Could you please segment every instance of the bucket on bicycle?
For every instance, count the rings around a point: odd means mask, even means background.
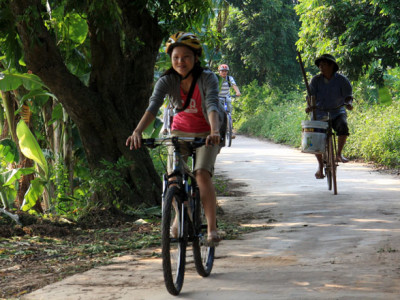
[[[328,122],[316,121],[302,121],[302,140],[301,151],[306,153],[321,154],[325,151]]]

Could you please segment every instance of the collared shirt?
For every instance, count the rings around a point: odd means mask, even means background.
[[[349,80],[343,75],[335,73],[329,81],[321,74],[314,76],[310,82],[310,86],[311,94],[316,97],[316,103],[317,107],[321,107],[325,109],[332,109],[342,105],[347,97],[352,97],[352,87]],[[334,118],[341,114],[346,114],[346,110],[343,106],[338,109],[334,110],[330,112],[332,118]],[[327,112],[319,110],[317,109],[317,119],[320,119],[327,115]]]

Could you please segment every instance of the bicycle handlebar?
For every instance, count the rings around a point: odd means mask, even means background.
[[[147,147],[152,148],[154,148],[158,146],[163,145],[171,146],[180,141],[188,142],[192,144],[195,148],[200,147],[206,144],[206,138],[194,137],[166,137],[162,138],[148,138],[142,139],[142,143]]]
[[[333,108],[324,108],[320,106],[317,106],[317,109],[327,112],[333,111],[338,109],[342,107],[348,105],[346,104],[342,104],[338,106]]]
[[[338,109],[344,106],[345,106],[349,105],[345,103],[343,104],[342,104],[336,107],[332,108],[324,108],[321,106],[309,106],[310,109],[316,109],[326,112],[330,112]]]

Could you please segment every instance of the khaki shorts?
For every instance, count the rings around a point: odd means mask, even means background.
[[[202,169],[207,170],[212,177],[214,173],[214,167],[216,160],[216,158],[220,151],[220,145],[208,146],[204,145],[196,149],[196,163],[194,169],[196,171]],[[209,134],[208,132],[202,133],[189,133],[178,131],[172,131],[171,134],[172,136],[185,137],[197,137],[206,138]],[[170,146],[168,149],[168,164],[167,168],[169,174],[172,172],[173,159],[173,155],[174,147]],[[188,146],[182,143],[181,151],[182,157],[186,163],[188,158],[190,155],[190,150]]]

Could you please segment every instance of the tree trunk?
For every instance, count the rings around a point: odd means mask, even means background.
[[[10,4],[17,23],[17,29],[23,45],[27,66],[34,74],[38,75],[57,97],[70,117],[75,123],[79,131],[89,165],[92,170],[99,167],[99,160],[104,159],[115,163],[122,155],[133,163],[123,176],[129,187],[121,192],[121,199],[126,204],[134,206],[143,202],[153,205],[160,202],[161,182],[146,148],[131,152],[125,145],[126,139],[131,133],[145,110],[151,90],[153,79],[153,70],[162,38],[156,21],[145,10],[137,11],[133,4],[124,12],[125,38],[133,44],[121,49],[120,28],[111,24],[106,29],[97,27],[99,18],[108,11],[96,11],[97,15],[89,15],[88,20],[91,42],[92,71],[89,87],[85,86],[78,78],[70,73],[66,67],[53,37],[47,30],[40,16],[40,0],[13,0]],[[147,42],[139,47],[135,43],[135,37]],[[136,25],[129,22],[140,22],[143,26],[138,29]],[[106,204],[108,199],[102,199],[100,194],[100,200]],[[25,14],[31,8],[35,13]]]

